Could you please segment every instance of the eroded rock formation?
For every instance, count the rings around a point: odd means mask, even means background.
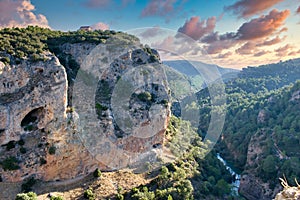
[[[68,56],[64,63],[68,64],[70,58],[76,61],[81,70],[78,81],[74,76],[75,71],[69,66],[62,66],[55,55],[48,53],[45,62],[40,61],[35,63],[24,60],[19,65],[6,66],[0,62],[0,157],[0,173],[2,182],[15,182],[24,180],[31,177],[47,181],[66,180],[79,177],[91,172],[97,168],[104,170],[111,170],[129,166],[139,161],[146,162],[149,158],[149,152],[153,152],[158,147],[162,146],[165,132],[169,118],[168,89],[164,78],[157,79],[152,67],[140,68],[140,66],[150,64],[159,68],[160,61],[157,51],[138,48],[134,45],[125,47],[118,44],[102,44],[98,46],[91,44],[80,43],[62,45],[60,51]],[[114,91],[120,80],[129,81],[134,90],[128,95],[128,113],[132,116],[130,122],[132,126],[130,130],[125,129],[120,123],[124,118],[123,114],[115,114],[119,105],[113,106],[111,102]],[[126,78],[126,74],[131,71],[135,71],[136,67],[138,73],[145,73],[141,84]],[[75,102],[75,108],[67,108],[68,100]],[[80,83],[86,81],[80,88],[76,88],[76,82]],[[83,98],[84,102],[79,104],[75,101],[79,98]],[[90,87],[89,83],[96,81],[95,87]],[[68,89],[68,82],[72,84],[73,90]],[[68,99],[67,93],[74,96]],[[109,143],[111,148],[106,148]],[[150,99],[146,95],[150,93]],[[97,53],[95,58],[95,48]],[[73,93],[75,89],[78,93]],[[95,98],[87,98],[91,96]]]

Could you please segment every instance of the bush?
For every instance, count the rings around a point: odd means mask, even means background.
[[[119,200],[124,200],[124,196],[123,195],[118,193],[117,195],[116,193],[116,199]]]
[[[18,164],[18,161],[16,157],[11,156],[7,158],[4,161],[0,162],[0,163],[2,166],[3,170],[7,171],[7,170],[11,171],[9,170],[16,170],[20,168]]]
[[[52,200],[64,200],[63,197],[59,196],[55,197],[57,196],[53,196],[49,199]]]
[[[36,184],[36,181],[34,177],[31,177],[31,178],[27,180],[27,181],[23,183],[21,187],[23,192],[29,192],[31,191],[34,184]]]
[[[95,196],[92,190],[93,189],[87,189],[86,191],[85,189],[84,196],[85,199],[94,200],[95,198]]]
[[[37,200],[37,196],[36,193],[32,192],[27,192],[29,193],[23,193],[17,194],[17,195],[15,199],[16,200]]]
[[[102,174],[100,170],[98,168],[93,172],[93,176],[96,178],[102,177],[101,176]]]
[[[152,95],[148,92],[143,92],[139,94],[137,95],[139,96],[137,96],[139,100],[144,101],[144,102],[151,101],[152,97]]]
[[[54,155],[56,151],[56,147],[55,146],[51,146],[48,151],[50,155]]]
[[[11,141],[7,143],[6,150],[8,151],[14,148],[15,148],[15,141]]]
[[[23,139],[20,139],[18,142],[19,145],[22,146],[26,143],[25,142]]]
[[[22,147],[20,147],[20,153],[25,154],[27,152],[26,148]]]

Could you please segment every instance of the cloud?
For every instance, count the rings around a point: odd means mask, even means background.
[[[200,39],[204,36],[208,34],[213,32],[216,24],[216,17],[211,17],[206,20],[200,20],[200,17],[196,16],[192,17],[188,20],[187,20],[183,26],[178,29],[178,32],[182,33],[187,35],[195,40],[199,40]]]
[[[42,27],[49,27],[47,18],[44,15],[40,14],[34,14],[35,6],[31,4],[30,0],[17,0],[13,1],[9,0],[1,0],[0,3],[0,27],[26,27],[29,25],[36,25]]]
[[[106,24],[101,22],[99,22],[91,26],[92,30],[109,30],[109,25]]]
[[[227,58],[231,56],[232,55],[234,54],[231,52],[227,52],[223,54],[220,54],[216,57],[219,58]]]
[[[259,51],[259,52],[254,54],[254,57],[259,57],[267,54],[271,52],[270,51],[262,50],[263,51]]]
[[[106,8],[113,2],[110,0],[88,0],[82,4],[84,5],[84,6],[88,8]]]
[[[269,8],[270,8],[276,4],[283,1],[284,0],[240,0],[231,6],[225,7],[225,11],[232,11],[237,15],[240,17],[244,17],[245,18],[250,17],[256,14],[258,14]]]
[[[277,29],[281,27],[284,23],[285,19],[289,16],[290,12],[289,10],[285,10],[281,12],[275,9],[274,9],[267,15],[262,15],[261,17],[253,19],[250,21],[245,23],[238,29],[237,34],[240,40],[249,40],[261,38],[271,35],[277,31]]]
[[[296,51],[293,51],[288,53],[288,56],[295,56],[299,54],[300,52],[300,50]]]
[[[294,48],[294,47],[289,44],[286,45],[275,50],[276,53],[277,51],[277,54],[275,54],[279,57],[282,57],[288,55],[290,50]]]
[[[146,17],[155,16],[164,17],[166,20],[166,22],[170,22],[168,21],[177,13],[181,10],[183,5],[186,1],[187,0],[150,0],[148,4],[146,6],[141,12],[140,17]]]
[[[122,0],[121,3],[122,1],[122,6],[125,7],[129,4],[134,3],[135,3],[135,0]]]
[[[224,49],[228,49],[233,47],[239,43],[235,40],[219,40],[217,41],[216,41],[212,43],[207,46],[205,46],[205,50],[206,50],[208,54],[214,54],[221,53]]]
[[[281,42],[287,37],[279,38],[277,35],[276,38],[270,39],[271,40],[266,40],[263,42],[256,45],[258,46],[270,46]]]
[[[161,33],[163,31],[159,28],[161,27],[156,26],[154,27],[148,28],[148,29],[138,35],[141,36],[141,37],[146,39],[149,38],[154,37]]]
[[[246,55],[253,54],[253,53],[256,49],[257,47],[255,43],[252,42],[248,42],[246,43],[242,46],[236,50],[236,54],[237,53],[241,55]]]

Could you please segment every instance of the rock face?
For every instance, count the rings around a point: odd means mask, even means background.
[[[50,123],[54,121],[61,121],[65,119],[65,114],[67,101],[67,84],[65,71],[55,56],[48,54],[46,62],[40,62],[32,63],[25,61],[17,65],[3,67],[0,76],[1,83],[0,88],[0,119],[1,123],[0,148],[1,154],[0,158],[2,167],[0,171],[3,181],[19,181],[31,174],[40,174],[39,164],[45,162],[46,148],[42,148],[32,149],[40,142],[46,141],[46,134],[45,130]],[[26,137],[27,144],[23,144]]]
[[[258,177],[254,176],[260,169],[262,161],[264,157],[263,155],[265,151],[265,143],[260,141],[265,141],[266,137],[272,137],[265,132],[267,131],[261,130],[252,136],[248,146],[247,157],[245,168],[242,175],[239,189],[239,193],[243,196],[250,200],[261,199],[269,200],[277,194],[280,190],[280,186],[276,184],[275,188],[271,188],[270,184],[266,183]]]
[[[0,168],[1,182],[17,182],[32,177],[46,181],[66,180],[83,176],[98,168],[102,170],[112,170],[127,167],[136,163],[149,161],[150,156],[156,155],[156,147],[161,147],[164,141],[164,133],[167,127],[170,114],[168,100],[168,89],[164,78],[157,78],[158,74],[153,67],[139,67],[150,63],[158,68],[160,63],[158,53],[154,50],[144,49],[116,44],[102,44],[98,46],[83,43],[75,44],[66,44],[61,47],[61,51],[76,61],[82,70],[78,72],[78,79],[73,80],[74,76],[68,77],[65,67],[61,65],[57,57],[49,53],[45,62],[31,63],[25,60],[18,65],[6,66],[0,62]],[[119,86],[120,81],[126,81],[133,87],[132,94],[127,91],[128,102],[121,102],[122,98],[113,97]],[[130,81],[131,76],[127,77],[130,72],[142,73],[142,82]],[[71,99],[75,109],[67,109],[68,93],[74,95]],[[68,91],[68,81],[74,86],[73,90]],[[123,103],[129,106],[122,112]],[[124,126],[124,122],[131,122],[130,126]],[[96,79],[95,86],[90,86]],[[76,83],[84,83],[77,87]],[[129,121],[126,116],[131,116]],[[69,73],[75,73],[69,69]],[[78,103],[78,99],[84,102]],[[95,48],[97,53],[95,57]]]
[[[26,132],[23,130],[36,128],[40,129],[44,128],[50,121],[56,118],[63,118],[65,114],[66,104],[66,92],[67,86],[65,70],[63,68],[56,57],[49,55],[46,62],[29,63],[24,61],[20,65],[4,67],[0,76],[0,122],[1,120],[0,128],[1,132],[0,141],[0,145],[6,144],[10,141],[14,140],[16,141],[20,139],[20,134]]]

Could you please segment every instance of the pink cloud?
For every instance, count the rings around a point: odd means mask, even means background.
[[[196,16],[195,16],[193,17],[192,17],[188,20],[187,20],[183,26],[178,29],[178,32],[180,32],[187,35],[195,40],[199,40],[200,39],[204,36],[208,34],[213,32],[216,24],[216,17],[212,17],[207,19],[208,20],[200,20],[200,17]]]
[[[220,54],[216,57],[219,58],[227,58],[231,56],[232,55],[234,54],[231,52],[226,52],[228,53]]]
[[[42,27],[49,27],[47,18],[44,15],[40,14],[34,14],[35,6],[31,4],[30,0],[17,0],[13,1],[9,0],[1,0],[0,3],[0,27],[26,27],[29,25],[36,25]]]
[[[148,4],[146,6],[141,12],[140,16],[142,17],[146,17],[155,16],[164,17],[166,20],[166,22],[169,22],[171,18],[172,18],[182,10],[182,7],[186,0],[150,0]]]
[[[261,38],[266,37],[275,33],[279,27],[280,28],[284,23],[285,19],[289,16],[290,12],[289,10],[285,10],[281,12],[275,9],[274,9],[267,15],[262,15],[261,17],[253,19],[250,21],[243,24],[238,30],[237,34],[240,40],[249,40]]]
[[[290,50],[292,50],[294,47],[292,45],[288,44],[275,50],[276,53],[277,51],[277,54],[275,54],[279,57],[282,57],[288,55]]]
[[[101,22],[99,22],[91,26],[92,30],[109,30],[109,25],[106,24]]]
[[[260,51],[254,54],[254,57],[259,57],[267,54],[271,52],[269,51],[264,50]]]
[[[256,49],[257,48],[255,43],[251,42],[248,42],[246,43],[242,46],[236,50],[236,53],[243,55],[246,55],[253,54],[253,53]]]
[[[216,41],[212,43],[207,46],[205,46],[205,50],[206,50],[208,54],[214,54],[221,53],[224,49],[228,49],[232,47],[233,47],[239,43],[235,40],[219,40],[217,41]]]
[[[258,14],[267,9],[270,8],[276,4],[281,2],[284,0],[239,0],[234,4],[225,8],[226,11],[232,11],[240,17],[250,17],[256,14]]]
[[[89,8],[105,8],[109,6],[112,2],[111,0],[89,0],[85,2],[84,1],[83,5]]]
[[[280,39],[277,35],[275,38],[269,40],[265,40],[265,41],[257,45],[258,46],[270,46],[281,42],[287,37],[281,38]]]

